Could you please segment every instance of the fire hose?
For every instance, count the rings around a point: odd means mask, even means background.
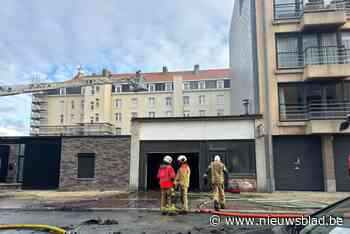
[[[0,230],[19,229],[39,230],[43,230],[48,231],[59,234],[66,234],[66,231],[60,228],[54,226],[37,224],[9,224],[3,225],[4,224],[0,225]]]

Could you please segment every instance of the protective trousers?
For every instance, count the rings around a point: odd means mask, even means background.
[[[167,209],[171,206],[171,198],[173,194],[173,188],[161,188],[161,192],[160,207],[161,211],[165,211]]]
[[[189,210],[188,207],[188,187],[182,186],[180,186],[180,190],[181,202],[181,208],[183,211],[187,211]]]
[[[213,199],[214,201],[218,201],[221,205],[225,205],[225,201],[224,186],[223,184],[213,184]]]

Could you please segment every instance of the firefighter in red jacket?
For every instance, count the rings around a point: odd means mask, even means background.
[[[175,172],[171,164],[173,160],[169,155],[166,155],[163,159],[163,164],[161,164],[159,169],[158,172],[157,177],[159,181],[161,192],[160,211],[161,209],[162,214],[166,214],[168,212],[172,212],[170,211],[175,210],[175,204],[171,204],[172,198],[174,194],[174,188]]]

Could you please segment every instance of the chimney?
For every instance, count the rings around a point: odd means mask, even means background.
[[[168,72],[168,68],[165,66],[163,66],[162,71],[163,73],[167,73]]]
[[[200,68],[199,64],[195,64],[197,65],[194,65],[194,71],[193,71],[195,75],[198,75],[199,73]]]

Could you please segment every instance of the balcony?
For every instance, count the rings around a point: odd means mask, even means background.
[[[295,104],[280,104],[280,121],[289,121],[293,122],[298,121],[307,121],[306,133],[309,134],[335,133],[338,133],[340,124],[345,119],[347,114],[350,113],[350,102],[331,102],[327,103],[311,103],[307,105]]]
[[[71,125],[57,126],[59,125],[52,126],[48,126],[42,125],[38,127],[39,131],[34,135],[51,136],[61,135],[64,136],[72,136],[93,135],[112,135],[115,133],[114,129],[112,125],[108,123],[80,123],[82,124]]]
[[[330,3],[326,4],[321,1],[317,1],[312,3],[310,2],[305,5],[301,17],[300,26],[302,31],[323,28],[336,28],[340,27],[346,23],[347,15],[347,7],[345,7],[349,4],[344,1],[335,0]]]
[[[304,63],[304,80],[327,79],[345,78],[350,76],[350,49],[346,49],[345,47],[333,46],[327,46],[325,47],[310,47],[305,49],[303,57]]]
[[[301,31],[302,30],[316,29],[320,27],[324,28],[339,27],[345,24],[350,11],[350,2],[347,0],[313,0],[315,1],[307,0],[294,1],[296,2],[282,3],[274,4],[274,20],[278,22],[279,21],[297,20],[300,24]]]

